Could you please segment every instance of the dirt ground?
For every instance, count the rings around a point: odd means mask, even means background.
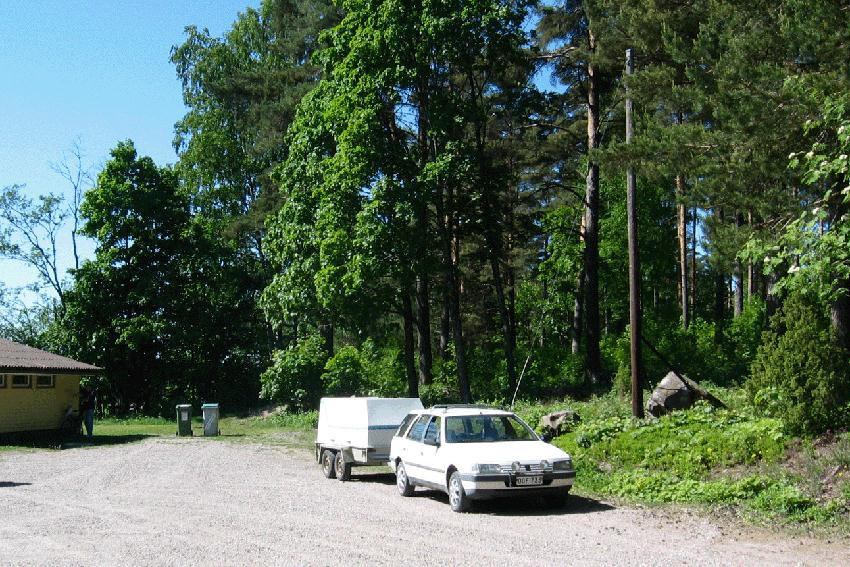
[[[544,510],[532,502],[490,502],[470,514],[452,513],[443,494],[419,489],[411,499],[398,496],[392,475],[370,472],[347,483],[323,478],[309,451],[282,447],[204,439],[153,439],[133,444],[54,451],[0,453],[0,565],[397,565],[627,565],[850,565],[850,551],[844,542],[824,542],[717,523],[698,514],[619,507],[575,496],[563,510]]]

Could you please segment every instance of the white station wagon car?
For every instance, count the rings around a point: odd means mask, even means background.
[[[473,500],[513,496],[543,496],[552,505],[563,506],[576,476],[570,455],[541,440],[528,425],[511,412],[478,406],[437,405],[429,409],[415,410],[404,418],[391,443],[389,466],[395,470],[398,490],[402,496],[410,496],[417,485],[447,492],[452,510],[459,512],[468,511]]]

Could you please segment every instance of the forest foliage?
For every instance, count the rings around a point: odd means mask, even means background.
[[[850,384],[850,86],[850,11],[845,2],[702,0],[613,1],[447,0],[416,2],[397,0],[264,0],[259,9],[245,9],[222,38],[190,26],[171,54],[188,112],[175,127],[176,164],[159,166],[122,140],[78,204],[50,195],[33,201],[14,185],[0,194],[0,254],[36,266],[52,298],[35,307],[20,304],[14,290],[0,289],[0,333],[105,367],[101,394],[111,413],[168,414],[177,401],[217,401],[232,409],[272,402],[300,410],[314,409],[321,395],[412,395],[429,402],[541,400],[626,389],[629,374],[625,170],[630,164],[638,173],[638,226],[644,339],[664,358],[643,350],[643,387],[650,388],[673,366],[692,378],[720,385],[744,385],[766,428],[779,416],[788,432],[812,434],[847,425]],[[49,242],[62,222],[73,217],[96,251],[66,276],[54,272]],[[635,102],[635,139],[624,143],[625,87]],[[636,52],[636,73],[624,77],[625,49]]]

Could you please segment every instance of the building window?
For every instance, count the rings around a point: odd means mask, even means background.
[[[13,388],[31,388],[31,376],[27,375],[12,375],[12,384],[11,382]]]
[[[5,388],[6,386],[6,375],[2,374],[0,374],[0,388]]]
[[[52,375],[36,375],[36,388],[55,388],[55,377]]]

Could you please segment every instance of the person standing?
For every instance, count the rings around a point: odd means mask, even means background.
[[[84,387],[81,391],[80,413],[81,413],[86,430],[87,436],[90,440],[93,436],[93,424],[95,404],[95,395],[94,391]]]

